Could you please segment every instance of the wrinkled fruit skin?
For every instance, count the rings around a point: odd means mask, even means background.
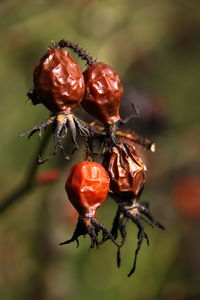
[[[68,197],[70,201],[75,208],[81,216],[88,217],[94,217],[96,210],[105,200],[109,190],[110,179],[105,169],[99,163],[86,161],[81,162],[76,164],[71,170],[65,186]]]
[[[42,57],[38,65],[36,65],[34,72],[34,90],[33,92],[37,94],[40,101],[43,104],[52,112],[61,112],[70,113],[81,101],[84,95],[85,88],[84,79],[80,67],[70,55],[68,51],[59,49],[51,49]],[[37,100],[36,104],[40,102]]]
[[[119,113],[119,109],[120,103],[122,99],[123,93],[123,87],[119,77],[115,71],[108,65],[101,62],[92,65],[83,73],[85,81],[85,95],[83,100],[81,104],[86,111],[94,117],[100,121],[105,124],[109,124],[117,122],[120,118]]]
[[[112,197],[120,201],[133,198],[139,194],[144,185],[146,181],[146,174],[147,170],[145,165],[140,158],[136,152],[134,146],[126,145],[126,150],[123,144],[121,144],[117,147],[113,147],[107,158],[106,169],[110,177],[111,182],[110,183],[110,192]],[[121,160],[119,159],[121,154]]]

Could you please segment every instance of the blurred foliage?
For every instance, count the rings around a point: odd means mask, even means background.
[[[0,296],[2,300],[21,299],[55,300],[78,299],[137,299],[200,299],[200,245],[198,228],[200,223],[200,214],[191,214],[191,209],[200,211],[199,189],[190,182],[199,182],[200,173],[199,164],[200,143],[199,138],[200,128],[199,89],[200,67],[200,1],[156,0],[108,0],[104,1],[82,0],[67,1],[59,0],[37,0],[33,1],[15,0],[1,0],[0,5],[0,31],[1,37],[0,60],[1,116],[0,120],[1,134],[0,160],[1,166],[1,198],[8,194],[21,182],[39,144],[39,140],[36,136],[29,140],[17,138],[19,134],[49,116],[47,110],[43,106],[33,107],[25,95],[32,85],[32,74],[34,66],[50,43],[64,38],[78,42],[99,60],[111,64],[120,75],[126,88],[126,92],[121,115],[126,116],[129,110],[128,105],[132,99],[142,111],[140,120],[130,124],[129,128],[137,128],[140,133],[152,137],[157,142],[157,152],[153,154],[141,151],[149,171],[149,180],[143,195],[143,200],[149,201],[153,212],[166,227],[166,232],[148,229],[151,244],[149,248],[144,244],[138,260],[138,266],[135,275],[129,279],[125,276],[131,268],[136,242],[137,230],[130,224],[127,243],[122,252],[122,266],[119,271],[116,266],[116,249],[109,241],[98,250],[87,253],[89,240],[81,238],[81,246],[77,250],[74,244],[60,248],[58,244],[72,234],[75,224],[73,209],[67,204],[64,183],[68,168],[75,162],[83,158],[82,149],[74,155],[70,162],[65,162],[58,156],[44,166],[40,166],[39,170],[54,168],[62,170],[63,177],[56,183],[35,189],[21,201],[1,215],[0,238]],[[115,204],[109,199],[99,211],[98,218],[109,228],[117,208]],[[187,196],[182,199],[182,192],[173,192],[181,189],[181,179]],[[187,214],[187,205],[183,205],[183,201],[190,202],[189,214]],[[186,178],[191,184],[184,186]],[[53,147],[50,143],[48,151]]]

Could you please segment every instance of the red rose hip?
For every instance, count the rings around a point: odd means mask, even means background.
[[[65,186],[68,197],[70,201],[76,209],[80,215],[90,217],[94,217],[96,210],[105,200],[107,196],[109,188],[110,179],[105,169],[99,163],[86,161],[82,161],[74,166],[71,170]]]
[[[94,248],[95,244],[98,248],[99,243],[98,238],[98,234],[101,230],[104,236],[108,236],[116,244],[113,239],[109,231],[101,224],[95,219],[96,210],[105,200],[109,190],[109,186],[110,180],[108,175],[106,171],[103,166],[98,163],[89,161],[83,161],[76,164],[71,170],[66,182],[66,191],[68,195],[69,200],[78,212],[79,216],[78,222],[74,233],[71,239],[65,242],[61,243],[61,245],[70,243],[74,241],[78,241],[78,236],[89,234],[91,239],[91,243],[90,248]]]

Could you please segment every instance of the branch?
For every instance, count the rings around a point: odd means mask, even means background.
[[[35,177],[37,170],[38,166],[37,162],[39,154],[41,154],[44,152],[47,145],[51,136],[51,130],[47,130],[44,135],[40,144],[35,154],[31,164],[28,168],[24,181],[20,186],[9,195],[4,198],[0,203],[0,213],[2,213],[12,205],[16,203],[17,201],[21,200],[23,196],[24,196],[34,188],[36,184],[35,181]]]
[[[151,152],[155,152],[155,143],[150,140],[146,138],[141,137],[137,135],[134,133],[128,133],[120,131],[117,131],[116,134],[117,136],[122,137],[129,140],[134,142],[142,146],[147,150],[148,148]]]
[[[156,149],[155,144],[155,143],[150,140],[146,138],[141,137],[134,132],[135,133],[129,133],[117,130],[115,133],[118,137],[124,138],[128,140],[136,143],[137,144],[141,145],[146,150],[150,150],[151,152],[155,152]],[[89,124],[100,132],[103,132],[105,129],[106,128],[96,125],[95,121]]]

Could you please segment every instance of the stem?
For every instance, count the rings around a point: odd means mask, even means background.
[[[156,148],[155,143],[150,140],[149,139],[138,136],[136,133],[129,133],[117,130],[116,133],[115,131],[116,136],[121,137],[134,142],[144,147],[144,149],[148,149],[152,152],[155,152]],[[105,128],[101,126],[96,125],[94,121],[93,123],[90,124],[90,126],[95,128],[97,131],[102,132],[106,129]]]
[[[86,61],[87,66],[90,66],[97,62],[96,61],[91,55],[88,54],[88,53],[84,48],[80,47],[80,45],[70,41],[64,39],[56,43],[56,47],[61,48],[69,48],[73,50],[81,59]]]
[[[155,152],[155,143],[151,141],[146,138],[143,138],[136,135],[135,133],[133,134],[128,133],[120,131],[117,131],[116,134],[117,136],[125,138],[138,144],[143,146],[146,149],[148,149],[152,151],[153,152]]]
[[[35,180],[35,176],[37,171],[38,166],[37,162],[39,154],[41,154],[44,152],[47,145],[51,136],[51,130],[47,130],[35,154],[31,164],[28,168],[27,173],[26,173],[24,182],[10,194],[1,200],[0,205],[0,213],[2,213],[12,205],[16,203],[18,201],[29,192],[36,186]]]

